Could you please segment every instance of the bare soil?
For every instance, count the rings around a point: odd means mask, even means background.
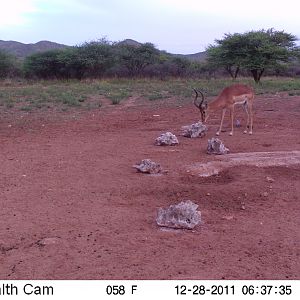
[[[211,161],[214,157],[206,154],[207,140],[214,136],[219,122],[219,114],[210,120],[208,133],[205,138],[191,139],[180,136],[181,126],[189,125],[198,121],[199,115],[192,104],[177,106],[175,100],[165,104],[161,101],[136,104],[131,100],[117,106],[108,105],[98,110],[59,113],[51,111],[5,114],[1,112],[0,129],[0,279],[300,279],[300,165],[264,167],[237,165],[222,171],[217,175],[204,178],[187,172],[188,166]],[[250,136],[242,133],[244,128],[235,128],[234,137],[228,135],[229,131],[221,133],[220,138],[232,153],[287,151],[300,150],[300,97],[276,96],[258,96],[255,102],[254,134]],[[157,210],[187,199],[197,203],[202,215],[202,224],[193,230],[162,230],[155,222]],[[149,175],[138,173],[132,166],[146,158],[159,163],[166,172],[161,175]],[[162,147],[154,145],[155,138],[167,131],[177,134],[180,145]],[[236,109],[236,117],[244,123],[244,115],[242,109]]]

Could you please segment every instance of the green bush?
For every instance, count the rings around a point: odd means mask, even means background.
[[[4,78],[16,76],[21,74],[20,66],[16,58],[12,55],[0,50],[0,78]]]

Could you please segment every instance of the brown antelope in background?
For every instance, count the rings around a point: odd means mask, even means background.
[[[254,98],[254,93],[253,88],[247,85],[241,84],[234,84],[222,90],[222,91],[217,97],[217,98],[210,102],[204,101],[204,96],[202,92],[194,89],[196,96],[194,100],[194,104],[200,111],[202,122],[206,122],[211,112],[222,110],[222,114],[220,127],[216,134],[219,135],[222,129],[224,117],[227,109],[229,109],[231,118],[231,130],[230,135],[233,135],[234,106],[237,104],[243,104],[245,110],[247,114],[247,124],[244,133],[247,133],[247,129],[249,129],[249,134],[252,134],[253,124],[253,115],[252,106]],[[202,98],[201,102],[197,105],[196,101],[199,95],[199,92]],[[249,120],[250,122],[250,128],[249,125]]]

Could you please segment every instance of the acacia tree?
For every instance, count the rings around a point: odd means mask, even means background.
[[[243,63],[243,67],[251,72],[254,79],[256,83],[260,81],[260,79],[264,72],[267,68],[272,69],[278,68],[283,64],[287,63],[291,57],[295,55],[296,46],[295,42],[297,39],[296,37],[288,33],[281,31],[274,31],[272,28],[266,31],[262,30],[257,32],[250,32],[245,36],[247,41],[247,51],[245,51],[245,57]]]
[[[224,68],[230,75],[234,79],[236,78],[240,70],[241,64],[241,60],[243,56],[241,52],[241,46],[243,43],[242,39],[242,35],[237,33],[232,35],[230,34],[225,34],[224,40],[216,40],[217,45],[215,46],[211,45],[207,48],[207,52],[208,58],[207,58],[209,66],[215,69],[220,68]]]
[[[231,75],[235,79],[240,69],[250,71],[256,83],[258,83],[266,69],[274,69],[283,64],[288,62],[291,57],[295,55],[297,48],[295,42],[297,39],[294,35],[280,31],[276,31],[273,29],[267,29],[269,30],[252,31],[241,34],[237,33],[233,34],[226,34],[223,40],[216,40],[217,46],[208,46],[208,62],[219,67],[224,67]]]
[[[0,50],[0,78],[3,78],[8,77],[13,74],[16,70],[17,69],[16,62],[17,58],[12,55],[4,51]]]
[[[23,66],[25,75],[29,77],[35,77],[39,78],[48,79],[52,78],[59,77],[59,72],[61,65],[59,59],[58,60],[59,54],[64,50],[50,50],[40,53],[36,53],[26,57]]]
[[[85,43],[77,48],[77,56],[78,68],[85,68],[85,76],[98,78],[103,76],[107,70],[113,66],[115,62],[115,59],[113,49],[111,43],[105,39],[99,39],[101,40]]]
[[[154,44],[148,43],[137,45],[138,46],[132,45],[121,45],[117,46],[117,51],[119,59],[120,64],[127,68],[129,72],[130,76],[140,76],[145,68],[150,65],[158,62],[159,58],[159,50],[155,48]]]

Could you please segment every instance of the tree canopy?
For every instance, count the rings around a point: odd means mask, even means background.
[[[288,62],[290,58],[294,56],[297,48],[295,42],[297,39],[294,35],[280,31],[276,31],[273,29],[267,29],[269,30],[252,31],[244,33],[226,34],[223,39],[215,41],[217,45],[210,45],[207,50],[209,64],[218,67],[224,67],[234,79],[236,77],[241,68],[250,72],[256,82],[259,82],[262,75],[267,68],[272,69],[278,67],[282,64]]]

